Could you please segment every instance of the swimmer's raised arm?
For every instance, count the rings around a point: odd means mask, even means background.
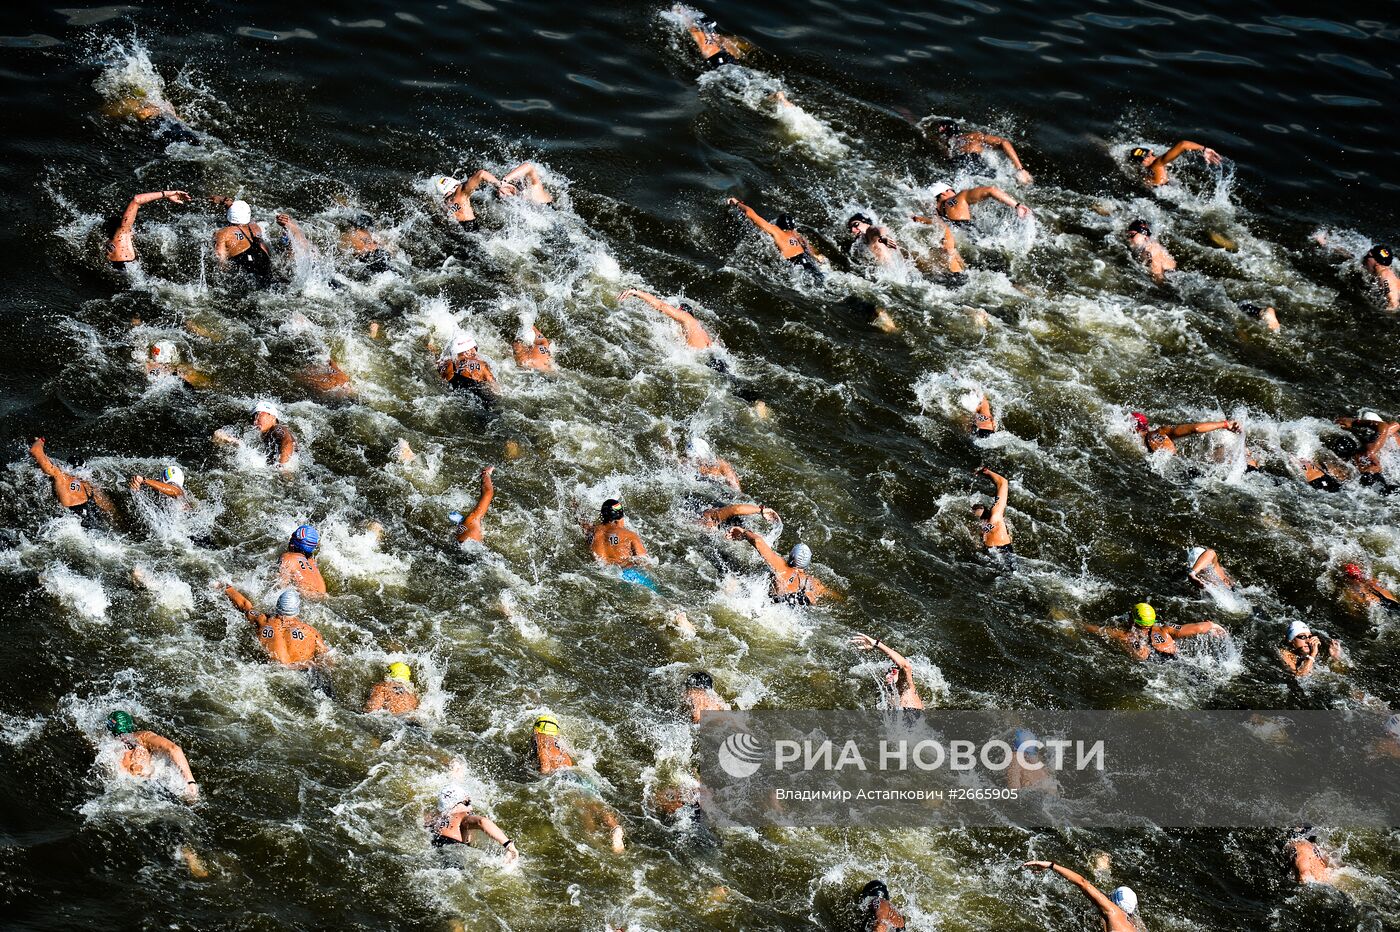
[[[977,471],[978,474],[986,476],[992,480],[997,490],[997,497],[992,509],[990,519],[991,523],[998,523],[1004,520],[1005,512],[1009,499],[1009,483],[1005,478],[982,465]]]
[[[1240,429],[1238,422],[1231,420],[1174,424],[1163,424],[1156,429],[1156,433],[1172,438],[1178,438],[1191,435],[1222,430],[1227,430],[1238,433]]]
[[[774,573],[779,574],[787,573],[791,569],[786,560],[772,549],[764,538],[754,532],[744,528],[737,527],[730,530],[730,538],[747,540],[755,549],[761,557]]]
[[[1207,620],[1202,622],[1166,626],[1168,631],[1173,637],[1182,638],[1206,635],[1221,636],[1228,636],[1228,631],[1213,621]]]
[[[726,200],[726,204],[738,207],[750,221],[774,238],[783,235],[784,231],[768,221],[747,205],[736,198],[731,197]]]
[[[1089,897],[1100,910],[1106,920],[1120,915],[1126,920],[1127,916],[1111,899],[1081,875],[1059,864],[1045,861],[1027,861],[1023,866],[1037,871],[1047,869],[1051,869],[1077,887]]]
[[[30,445],[29,452],[42,472],[48,476],[55,479],[67,478],[67,474],[60,469],[50,460],[45,451],[45,438],[39,437]]]
[[[140,206],[160,200],[168,200],[177,204],[188,204],[192,198],[187,192],[179,190],[165,190],[157,192],[148,192],[135,195],[124,210],[116,230],[108,243],[106,253],[108,260],[116,262],[132,261],[136,256],[132,242],[135,223]]]
[[[221,587],[225,595],[235,606],[239,611],[243,612],[248,620],[256,626],[266,621],[268,616],[257,611],[253,603],[245,596],[230,584],[226,583]]]
[[[1197,143],[1187,140],[1181,140],[1160,157],[1158,162],[1164,165],[1170,163],[1187,151],[1199,151],[1208,164],[1217,165],[1221,163],[1221,156],[1214,150]]]
[[[1206,581],[1201,578],[1201,574],[1217,560],[1217,554],[1213,549],[1207,548],[1197,557],[1188,573],[1189,577],[1202,586],[1206,585]]]
[[[284,229],[289,243],[295,255],[316,255],[316,249],[310,242],[294,219],[287,214],[279,212],[275,216],[275,222]]]
[[[488,466],[482,470],[480,477],[482,490],[480,498],[473,509],[464,519],[456,539],[460,543],[469,539],[482,542],[484,537],[482,521],[494,497],[494,488],[492,477],[495,466]]]
[[[850,642],[861,650],[880,649],[912,682],[912,664],[908,659],[881,640],[862,633],[858,633],[850,638]]]
[[[1030,214],[1030,209],[998,187],[994,186],[981,186],[968,189],[960,193],[968,204],[975,204],[990,198],[1014,209],[1019,217],[1024,217]]]

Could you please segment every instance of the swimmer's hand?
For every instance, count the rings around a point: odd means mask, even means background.
[[[502,181],[495,186],[499,195],[505,197],[513,196],[519,193],[519,189],[514,183]]]
[[[751,540],[755,535],[753,532],[741,527],[734,527],[729,530],[728,535],[732,540]]]
[[[850,638],[850,643],[861,650],[870,650],[875,648],[877,641],[868,635],[858,633]]]
[[[226,196],[214,195],[215,196],[210,196],[209,201],[217,206],[226,207],[230,206],[233,202],[232,198]]]
[[[507,841],[504,850],[504,863],[509,864],[513,863],[519,859],[519,853],[513,841]]]
[[[164,191],[164,198],[174,203],[182,205],[188,204],[192,201],[192,197],[189,193],[181,190]]]
[[[1208,633],[1214,637],[1229,637],[1229,633],[1225,628],[1210,620],[1205,621],[1209,626]]]
[[[1017,182],[1023,185],[1030,185],[1034,183],[1034,179],[1027,170],[1022,169],[1015,172],[1015,178]]]
[[[213,441],[233,445],[241,445],[243,441],[226,428],[220,428],[213,433]]]
[[[144,485],[145,479],[141,475],[136,475],[131,478],[129,485],[130,490],[135,491],[140,489]]]
[[[725,200],[726,206],[738,206],[741,202],[736,198],[730,197]]]
[[[782,520],[779,514],[773,509],[769,507],[762,508],[760,513],[764,518],[773,523],[781,523]]]
[[[280,226],[286,228],[289,223],[295,224],[294,223],[288,214],[280,212],[275,214],[275,222]]]
[[[1214,150],[1207,147],[1202,150],[1202,156],[1208,164],[1215,165],[1220,165],[1222,161],[1222,157]]]
[[[1228,420],[1226,422],[1226,429],[1232,432],[1239,433],[1241,432],[1241,427],[1238,421]]]
[[[186,800],[192,803],[199,799],[199,787],[197,781],[189,781],[186,785],[184,793]]]
[[[1032,212],[1027,206],[1019,202],[1014,209],[1018,218],[1024,219],[1030,216]]]
[[[636,297],[639,293],[634,289],[626,289],[618,295],[617,300],[619,304],[631,297]]]
[[[1044,861],[1028,861],[1023,864],[1023,868],[1028,868],[1034,871],[1040,871],[1054,867],[1053,866],[1052,862]]]

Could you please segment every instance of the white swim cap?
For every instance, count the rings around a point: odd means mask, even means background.
[[[461,331],[453,341],[450,347],[450,352],[453,357],[471,350],[477,348],[477,343],[474,335],[469,332]]]
[[[259,414],[269,414],[280,421],[280,414],[272,403],[265,401],[261,401],[256,404],[252,410],[252,414],[255,416]]]
[[[1396,738],[1400,738],[1400,714],[1392,714],[1387,720],[1384,727],[1387,732]]]
[[[439,195],[445,197],[453,192],[461,184],[458,180],[450,176],[436,176],[433,180],[434,188]]]
[[[1138,903],[1136,894],[1132,889],[1126,886],[1119,886],[1111,892],[1109,899],[1126,914],[1131,915],[1135,912]]]
[[[249,205],[244,201],[240,199],[232,202],[228,208],[227,215],[228,223],[236,225],[243,225],[249,223],[251,219],[251,210]]]
[[[1378,422],[1382,421],[1380,415],[1373,411],[1366,411],[1360,414],[1360,419],[1365,421]]]
[[[1205,548],[1198,546],[1193,546],[1188,549],[1188,563],[1193,565],[1200,556],[1205,552]]]
[[[151,346],[150,351],[150,357],[163,364],[166,364],[178,362],[178,351],[174,343],[170,341],[158,341]]]
[[[183,488],[185,481],[185,477],[182,469],[178,465],[170,464],[163,471],[163,480],[179,487]]]
[[[1292,621],[1288,627],[1286,640],[1291,641],[1301,634],[1311,634],[1310,628],[1304,623],[1300,621]]]
[[[700,437],[694,437],[689,440],[686,447],[686,454],[694,459],[709,460],[713,459],[713,453],[711,447],[705,439]]]
[[[536,314],[532,311],[522,311],[519,316],[519,328],[517,332],[516,338],[519,342],[526,343],[533,343],[535,338],[534,333]]]
[[[953,190],[952,186],[946,182],[940,181],[930,186],[930,194],[935,200],[940,197],[945,193],[952,192]]]
[[[462,785],[452,784],[443,788],[438,795],[438,806],[440,811],[445,812],[451,809],[459,803],[470,803],[469,794]]]

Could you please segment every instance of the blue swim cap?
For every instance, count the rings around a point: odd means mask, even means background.
[[[289,548],[299,551],[307,555],[312,555],[319,543],[319,532],[311,525],[300,525],[293,534],[289,542]]]
[[[279,615],[283,617],[298,617],[301,606],[301,597],[295,589],[286,589],[279,596],[276,604]]]
[[[1035,741],[1039,740],[1033,732],[1027,729],[1022,728],[1015,731],[1013,739],[1014,750],[1018,752],[1029,743]]]

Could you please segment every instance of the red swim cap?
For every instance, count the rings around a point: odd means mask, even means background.
[[[1135,422],[1138,428],[1144,430],[1148,428],[1149,422],[1145,414],[1141,412],[1132,412],[1131,417]]]
[[[1355,579],[1362,579],[1364,574],[1361,567],[1355,563],[1347,563],[1342,566],[1342,571],[1345,576]]]

